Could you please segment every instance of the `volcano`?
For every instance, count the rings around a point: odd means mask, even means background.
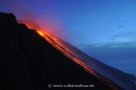
[[[21,24],[17,22],[15,16],[12,14],[0,13],[0,74],[0,89],[3,90],[35,90],[56,89],[60,88],[72,90],[79,89],[84,90],[82,89],[89,90],[122,90],[124,84],[117,83],[116,81],[121,80],[125,80],[123,81],[129,80],[128,83],[134,79],[134,76],[129,75],[125,73],[119,71],[100,62],[93,58],[88,56],[68,43],[58,38],[59,42],[56,42],[51,36],[47,35],[35,30],[29,29],[25,24]],[[101,74],[103,74],[103,70],[107,71],[111,71],[109,73],[113,76],[126,76],[126,79],[123,79],[117,78],[118,80],[112,80]],[[94,67],[89,66],[81,60],[84,60],[85,58],[89,59],[90,58],[94,66]],[[126,88],[131,88],[129,89],[135,88],[135,87],[132,83],[132,86]],[[76,88],[71,85],[79,86],[83,86],[82,87],[78,87]],[[91,87],[87,87],[87,85],[91,85]],[[67,88],[65,87],[61,87],[63,86],[67,86]],[[131,76],[131,79],[127,79],[130,78]]]

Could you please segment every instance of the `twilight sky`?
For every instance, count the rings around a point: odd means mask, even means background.
[[[131,74],[136,74],[136,19],[136,0],[1,0],[0,3],[0,11],[3,12],[10,12],[15,14],[18,20],[22,20],[26,19],[30,21],[36,22],[39,26],[47,28],[52,28],[51,30],[59,35],[59,37],[69,42],[82,50],[87,53],[87,54],[92,56],[109,65]]]

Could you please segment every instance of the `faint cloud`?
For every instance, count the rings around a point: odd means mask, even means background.
[[[129,30],[128,32],[124,32],[113,35],[109,36],[109,38],[113,38],[124,37],[134,37],[135,39],[136,35],[136,31],[132,31],[130,32]]]
[[[136,48],[136,41],[130,41],[126,42],[109,42],[99,43],[95,43],[88,45],[84,45],[84,47],[88,48],[92,47],[90,48]]]
[[[116,26],[116,27],[111,30],[113,31],[118,30],[118,29],[126,27],[123,25],[120,25]]]

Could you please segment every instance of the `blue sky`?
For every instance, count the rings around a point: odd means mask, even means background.
[[[53,23],[50,25],[54,28],[53,32],[55,32],[59,33],[59,37],[69,42],[78,48],[79,48],[84,51],[88,54],[111,66],[115,67],[121,70],[132,74],[136,74],[136,66],[135,68],[136,60],[136,27],[136,1],[134,0],[11,0],[1,0],[0,3],[0,11],[6,12],[10,12],[14,13],[17,17],[18,20],[23,19],[29,15],[31,16],[30,21],[38,22],[39,26],[41,22],[46,24],[42,24],[42,26],[48,27],[47,22]]]

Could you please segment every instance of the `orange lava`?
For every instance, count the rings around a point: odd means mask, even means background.
[[[44,31],[46,30],[43,28],[41,28],[36,25],[26,22],[27,23],[23,22],[24,23],[29,27],[27,28],[38,30],[36,32],[46,40],[57,49],[69,58],[71,59],[69,60],[71,60],[78,64],[84,68],[84,70],[98,78],[99,78],[100,81],[104,77],[99,77],[101,76],[90,67],[86,64],[82,61],[84,60],[82,60],[75,55],[77,54],[73,52],[75,51],[73,51],[69,48],[64,45],[58,38],[54,37],[55,36]],[[106,82],[110,83],[108,80],[104,79],[104,81],[107,81],[104,83],[108,83]],[[115,87],[111,86],[108,84],[108,85],[113,88]]]
[[[37,25],[33,23],[26,21],[21,21],[22,24],[22,22],[25,23],[28,28],[37,30],[37,32],[40,36],[44,37],[47,41],[60,51],[69,58],[84,68],[87,72],[92,73],[93,73],[93,70],[83,62],[75,56],[73,55],[75,55],[74,52],[64,45],[63,46],[63,42],[62,44],[61,41],[52,35],[51,35],[47,33],[46,34],[44,27],[43,29],[41,28]]]

